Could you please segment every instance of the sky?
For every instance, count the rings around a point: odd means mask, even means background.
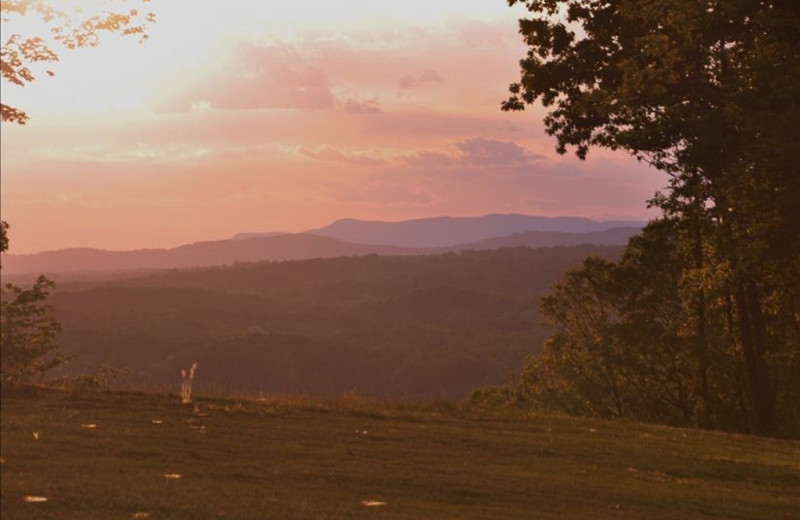
[[[31,120],[24,126],[3,123],[0,166],[2,218],[10,223],[11,253],[26,253],[70,247],[129,249],[174,246],[204,240],[224,239],[241,232],[304,231],[344,218],[391,221],[444,215],[465,216],[501,213],[617,219],[646,219],[655,215],[645,202],[667,183],[665,176],[621,153],[593,149],[586,161],[555,154],[555,139],[545,134],[541,106],[510,114],[499,110],[509,84],[519,79],[519,62],[527,51],[516,29],[522,8],[509,8],[504,0],[406,0],[402,2],[324,1],[285,2],[152,0],[145,6],[157,16],[146,43],[130,37],[105,36],[96,48],[59,52],[60,62],[35,69],[36,81],[21,88],[2,82],[2,102],[26,110]],[[18,19],[2,24],[3,39],[16,32],[29,36],[39,30],[34,19]],[[90,10],[90,1],[70,3]]]

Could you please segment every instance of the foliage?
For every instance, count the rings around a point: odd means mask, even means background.
[[[82,392],[107,392],[111,390],[111,385],[112,381],[130,376],[130,370],[127,368],[114,367],[103,364],[93,369],[90,373],[81,374],[73,377],[62,377],[47,385],[52,387]]]
[[[541,309],[555,329],[540,355],[529,358],[520,377],[494,394],[474,395],[477,400],[505,395],[505,403],[555,409],[574,414],[607,417],[628,417],[677,425],[745,431],[754,431],[754,404],[746,393],[746,365],[737,346],[737,310],[731,294],[732,274],[729,265],[712,263],[713,250],[693,247],[679,221],[660,220],[652,222],[639,237],[634,237],[619,262],[588,257],[579,268],[569,271],[542,300]],[[788,308],[773,307],[767,330],[778,354],[770,356],[767,371],[777,390],[775,434],[800,436],[800,389],[796,385],[799,366],[796,355],[797,336],[782,339],[777,333],[786,330],[781,323],[793,320]],[[705,259],[700,269],[695,253],[699,253]]]
[[[6,284],[2,291],[2,297],[0,319],[0,376],[4,382],[17,383],[26,383],[35,378],[41,379],[46,372],[70,360],[59,353],[56,339],[61,329],[59,322],[53,317],[52,307],[44,303],[55,283],[41,275],[31,289],[25,290],[11,284]]]
[[[0,253],[8,251],[9,245],[8,234],[9,224],[5,221],[0,221]]]
[[[79,9],[71,11],[56,8],[54,3],[49,3],[43,0],[4,0],[0,5],[0,12],[5,34],[11,33],[0,48],[0,76],[13,85],[24,86],[36,79],[31,69],[35,64],[58,62],[58,54],[54,49],[58,46],[68,49],[91,47],[98,45],[102,33],[118,33],[125,36],[138,36],[142,42],[148,38],[146,31],[147,25],[155,22],[155,14],[135,8],[120,6],[119,11],[105,10],[92,14],[85,14]],[[37,17],[41,23],[44,33],[39,35],[24,35],[14,31],[14,20],[22,16]],[[0,107],[0,121],[24,124],[29,119],[25,111],[2,103]],[[54,72],[47,70],[48,75],[53,76]],[[140,0],[142,5],[150,0]]]
[[[522,61],[522,81],[511,86],[512,97],[503,104],[505,109],[521,109],[538,99],[547,107],[554,107],[545,120],[548,132],[558,138],[559,152],[573,146],[582,158],[593,145],[624,149],[664,170],[682,174],[690,164],[705,169],[701,172],[715,182],[709,167],[716,162],[719,170],[748,156],[752,162],[763,159],[758,152],[784,162],[795,141],[788,122],[797,115],[798,41],[800,8],[794,0],[690,2],[660,0],[644,2],[583,0],[509,0],[526,5],[533,17],[520,21],[520,30],[530,48],[528,56]]]
[[[529,47],[519,82],[511,85],[511,95],[502,108],[517,111],[538,100],[551,109],[544,121],[548,132],[556,137],[560,154],[571,148],[583,159],[592,145],[624,150],[673,176],[666,194],[658,194],[652,203],[664,210],[664,219],[676,224],[667,231],[684,261],[675,279],[681,289],[677,300],[667,287],[655,296],[667,310],[679,301],[683,337],[692,342],[706,425],[714,422],[709,411],[713,397],[707,376],[712,362],[733,358],[741,368],[740,390],[750,416],[748,429],[764,433],[774,432],[781,418],[778,412],[790,378],[800,377],[790,359],[798,357],[800,318],[795,310],[800,288],[800,241],[796,232],[800,216],[800,164],[796,159],[800,90],[800,4],[792,0],[689,2],[676,1],[509,0],[526,5],[532,17],[520,21],[520,29]],[[651,266],[657,270],[669,267],[663,263]]]

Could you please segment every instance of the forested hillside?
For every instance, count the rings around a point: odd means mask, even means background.
[[[538,311],[538,302],[550,286],[589,254],[618,259],[620,247],[580,246],[536,249],[516,248],[414,257],[367,256],[274,263],[239,264],[231,267],[168,271],[149,276],[115,281],[61,284],[51,299],[63,328],[62,351],[80,356],[70,370],[86,370],[85,364],[130,367],[129,385],[177,385],[180,369],[198,361],[197,385],[227,390],[298,392],[329,394],[353,390],[373,396],[456,398],[479,385],[498,383],[521,368],[524,356],[538,351],[548,332]]]

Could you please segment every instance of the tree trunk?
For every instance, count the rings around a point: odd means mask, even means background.
[[[695,342],[695,351],[701,408],[700,413],[700,419],[702,427],[710,429],[713,425],[711,402],[711,397],[709,389],[708,378],[707,337],[706,331],[707,325],[706,315],[705,294],[705,288],[701,285],[696,298],[696,310],[697,326]],[[703,249],[703,236],[699,226],[696,231],[694,252],[696,268],[700,274],[704,268]]]
[[[739,282],[735,294],[742,348],[744,356],[748,387],[753,406],[753,428],[756,433],[763,434],[773,434],[775,429],[776,410],[775,393],[771,384],[764,356],[766,349],[763,316],[761,312],[760,300],[757,289],[752,282]]]

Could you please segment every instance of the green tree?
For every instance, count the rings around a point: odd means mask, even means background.
[[[614,287],[613,289],[614,264],[600,258],[591,257],[586,259],[581,267],[567,273],[562,281],[556,284],[548,295],[542,298],[541,308],[557,331],[545,344],[543,359],[534,361],[524,375],[528,381],[542,386],[534,389],[559,403],[561,407],[572,413],[622,417],[628,415],[626,393],[628,382],[625,377],[625,367],[620,358],[623,352],[613,332],[616,321]]]
[[[36,79],[31,68],[40,63],[50,63],[58,61],[57,46],[68,49],[73,49],[97,46],[102,33],[117,33],[127,36],[138,36],[142,42],[147,39],[146,27],[155,21],[155,14],[130,6],[135,3],[143,4],[149,1],[132,2],[120,1],[128,6],[117,11],[101,11],[88,16],[79,10],[68,11],[56,8],[57,3],[49,3],[42,0],[4,0],[0,5],[0,19],[3,25],[3,33],[9,35],[0,48],[0,75],[5,80],[20,87],[32,82]],[[25,35],[15,32],[14,21],[22,16],[38,17],[47,34]],[[24,124],[28,119],[26,112],[19,108],[0,103],[0,121]],[[55,75],[52,71],[46,70],[47,75]]]
[[[618,263],[590,257],[578,268],[569,272],[542,300],[541,309],[555,330],[540,355],[529,359],[516,385],[505,393],[508,398],[582,415],[629,417],[684,426],[748,430],[748,415],[741,412],[747,405],[739,390],[742,386],[741,370],[726,319],[731,310],[726,291],[729,271],[724,264],[712,266],[705,247],[699,250],[703,260],[698,268],[695,228],[680,220],[660,219],[650,223],[639,236],[633,238]]]
[[[0,15],[5,40],[0,48],[0,75],[3,80],[18,86],[24,86],[36,80],[32,68],[38,64],[55,62],[59,59],[54,47],[59,46],[66,49],[93,47],[99,44],[101,33],[118,33],[124,36],[136,35],[143,41],[147,39],[146,26],[155,22],[155,14],[132,7],[133,2],[120,1],[127,7],[118,12],[106,10],[87,15],[80,10],[66,11],[42,0],[5,0],[0,3]],[[2,314],[0,318],[0,376],[4,382],[25,383],[70,360],[59,353],[56,338],[61,328],[46,300],[55,283],[41,275],[31,289],[26,290],[8,283],[2,289]],[[15,31],[15,21],[24,16],[37,17],[46,34],[24,35]],[[0,121],[25,124],[29,117],[24,110],[0,102]],[[0,252],[5,252],[9,247],[7,222],[0,221]],[[46,70],[47,74],[54,75],[52,71]],[[140,5],[150,0],[141,0]]]
[[[0,221],[0,253],[7,251],[9,246],[8,235],[8,231],[9,226],[6,221]]]
[[[669,190],[653,201],[670,216],[693,226],[694,264],[686,268],[701,273],[719,267],[726,271],[733,327],[728,331],[741,355],[755,432],[771,432],[775,429],[783,380],[775,376],[785,368],[770,365],[797,356],[799,319],[791,308],[800,293],[800,239],[796,236],[800,214],[800,166],[795,149],[800,136],[796,122],[800,116],[800,4],[793,0],[638,1],[632,0],[508,0],[525,5],[532,16],[520,21],[520,30],[530,50],[521,63],[521,80],[510,87],[511,95],[502,108],[517,111],[538,100],[550,110],[545,119],[546,131],[557,138],[560,154],[571,148],[583,159],[592,145],[623,150],[672,175]],[[693,300],[697,354],[705,350],[705,297],[697,284]],[[701,255],[705,246],[712,252]]]
[[[545,343],[542,355],[529,359],[520,379],[518,393],[541,406],[554,406],[570,413],[583,415],[627,417],[685,425],[695,424],[697,393],[693,391],[694,359],[681,332],[685,316],[682,312],[678,286],[682,259],[677,255],[668,233],[663,233],[670,223],[662,221],[649,225],[642,235],[634,239],[619,263],[588,257],[580,267],[569,272],[542,300],[541,309],[554,328],[554,334]],[[670,269],[650,269],[664,261]]]
[[[3,287],[0,318],[0,375],[3,382],[20,383],[27,383],[35,379],[40,379],[48,371],[66,362],[71,358],[59,354],[56,339],[61,329],[60,325],[54,317],[52,307],[44,303],[55,283],[41,275],[31,289],[25,290],[8,283]]]
[[[60,324],[53,316],[53,309],[44,303],[55,283],[41,275],[30,290],[24,290],[11,284],[6,284],[0,292],[0,381],[15,383],[25,383],[72,359],[59,354],[56,339],[61,330]],[[9,246],[8,229],[8,222],[0,221],[0,253],[7,251]]]

